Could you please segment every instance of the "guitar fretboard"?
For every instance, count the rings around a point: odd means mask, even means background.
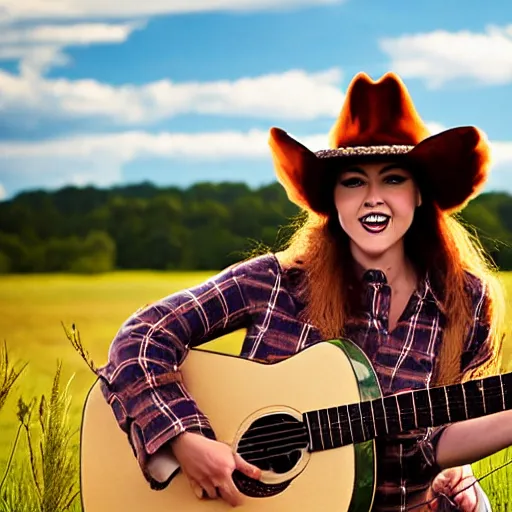
[[[330,449],[354,443],[358,443],[386,435],[395,434],[421,428],[432,427],[479,417],[506,410],[512,409],[512,373],[500,375],[453,385],[410,391],[373,400],[308,412],[304,413],[303,418],[308,430],[310,451],[316,451]]]

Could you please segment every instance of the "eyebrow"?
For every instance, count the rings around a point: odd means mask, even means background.
[[[393,163],[383,167],[379,172],[379,175],[383,174],[388,171],[394,169],[400,169],[405,171],[406,170],[397,163]],[[341,171],[341,174],[345,173],[352,172],[364,175],[366,176],[367,174],[362,168],[355,166],[351,166]]]

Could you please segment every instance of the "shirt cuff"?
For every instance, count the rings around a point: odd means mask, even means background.
[[[170,478],[160,482],[154,477],[148,467],[150,457],[161,450],[170,450],[170,441],[183,432],[192,432],[200,434],[211,439],[215,439],[215,435],[208,420],[182,385],[177,382],[167,382],[160,385],[156,388],[148,386],[140,381],[121,392],[113,392],[109,386],[103,381],[102,390],[113,410],[119,426],[126,432],[134,454],[146,479],[154,489],[162,489],[169,483]]]
[[[427,429],[427,433],[425,435],[419,442],[419,447],[423,456],[423,460],[422,469],[431,475],[432,478],[442,471],[441,467],[438,465],[436,456],[438,443],[442,434],[448,425],[443,425],[443,426]]]

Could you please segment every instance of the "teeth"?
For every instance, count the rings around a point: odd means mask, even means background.
[[[383,223],[387,221],[387,217],[382,215],[372,214],[363,218],[363,221],[369,223]]]

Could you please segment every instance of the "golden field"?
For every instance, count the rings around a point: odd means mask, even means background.
[[[194,272],[186,273],[137,271],[133,272],[118,272],[95,276],[67,275],[6,275],[0,277],[0,341],[6,340],[11,361],[29,364],[17,382],[6,405],[0,413],[0,478],[11,447],[18,424],[16,416],[16,401],[20,395],[28,400],[50,391],[58,360],[62,361],[63,383],[73,375],[70,390],[72,397],[70,420],[78,432],[84,399],[96,377],[71,345],[66,336],[62,324],[69,328],[74,323],[80,333],[82,341],[97,367],[105,362],[109,345],[121,323],[135,310],[146,304],[180,289],[199,283],[212,274],[205,272]],[[512,472],[510,465],[482,483],[491,496],[496,493],[508,496],[508,488],[512,482]],[[229,352],[236,352],[242,340],[242,332],[237,332],[208,345],[214,349]],[[508,450],[474,467],[478,475],[486,471],[491,463],[495,465],[503,462],[512,455],[512,451]],[[512,371],[512,338],[508,336],[504,356],[504,370]],[[512,291],[512,273],[502,273],[502,279],[508,290]]]

